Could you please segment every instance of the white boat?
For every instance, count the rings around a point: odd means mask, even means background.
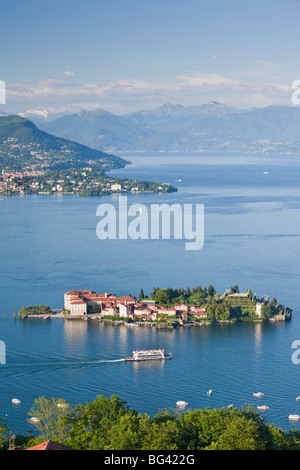
[[[32,422],[36,423],[40,421],[39,418],[35,417],[31,417],[30,420]]]
[[[230,409],[234,407],[234,405],[232,404],[230,405],[226,408]]]
[[[289,416],[289,420],[293,420],[295,421],[300,419],[300,415],[292,414],[290,415]]]
[[[253,393],[254,398],[255,397],[258,397],[259,398],[264,396],[264,393],[260,392],[256,392],[258,393]]]
[[[213,390],[209,390],[207,393],[208,396],[211,396],[213,392]]]
[[[300,396],[298,396],[297,398],[296,396],[296,401],[300,401]]]
[[[186,407],[188,404],[188,402],[182,401],[177,401],[176,404],[177,407]]]
[[[141,350],[133,351],[133,355],[132,357],[128,357],[127,356],[126,361],[140,361],[157,360],[172,359],[172,357],[171,353],[167,354],[165,354],[164,349],[157,349],[155,350]]]
[[[13,404],[20,404],[21,402],[19,399],[15,398],[13,398],[12,401]]]
[[[263,405],[261,406],[257,406],[257,409],[263,411],[269,410],[269,406]]]

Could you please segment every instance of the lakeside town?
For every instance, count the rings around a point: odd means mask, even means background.
[[[0,195],[49,194],[76,194],[82,196],[95,196],[106,195],[114,193],[138,193],[173,192],[177,190],[168,183],[159,183],[147,181],[132,180],[125,178],[122,179],[114,177],[108,176],[101,170],[96,170],[91,167],[83,167],[85,168],[51,171],[36,170],[26,171],[3,170],[0,179]]]
[[[18,116],[0,116],[0,195],[6,196],[34,194],[74,194],[82,196],[99,196],[117,193],[165,193],[178,191],[170,183],[162,182],[140,181],[135,179],[111,177],[106,174],[108,170],[123,168],[131,163],[119,157],[102,152],[65,139],[61,139],[41,131],[31,122]]]
[[[223,295],[217,294],[212,286],[208,288],[182,289],[153,289],[151,298],[144,298],[142,288],[139,299],[130,295],[118,297],[111,293],[97,293],[92,290],[78,290],[72,289],[64,294],[64,305],[62,309],[54,310],[46,306],[37,306],[25,307],[18,313],[21,318],[32,317],[77,319],[119,322],[127,324],[140,324],[162,327],[174,328],[178,326],[201,325],[216,323],[234,323],[238,321],[285,321],[291,319],[293,310],[278,303],[276,299],[270,300],[268,296],[256,297],[251,290],[240,292],[237,286],[227,290]],[[169,303],[162,302],[169,297]],[[196,300],[196,303],[190,303],[189,300]]]

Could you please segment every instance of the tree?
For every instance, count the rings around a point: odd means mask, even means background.
[[[231,294],[235,293],[239,293],[239,287],[240,286],[236,285],[232,287],[231,286],[230,292]]]
[[[207,293],[208,295],[213,297],[216,293],[216,292],[213,286],[211,284],[207,289]]]
[[[265,304],[267,305],[263,305],[261,311],[261,318],[264,319],[269,319],[272,315],[272,308],[270,304]]]
[[[191,303],[198,305],[196,306],[201,306],[205,304],[205,297],[203,293],[199,292],[194,292],[196,293],[192,294],[191,301]]]
[[[31,408],[28,413],[29,417],[28,421],[36,427],[44,438],[44,439],[61,440],[65,438],[67,434],[67,428],[65,420],[70,412],[70,405],[63,399],[53,399],[55,398],[48,399],[43,396],[42,397],[36,398]]]
[[[139,299],[144,299],[145,297],[143,289],[141,288],[139,296]]]
[[[119,418],[120,419],[115,422],[108,431],[107,437],[111,443],[106,448],[117,450],[140,450],[142,446],[147,430],[149,423],[150,417],[144,416],[134,413],[127,413]]]
[[[257,426],[252,422],[243,417],[237,419],[228,423],[227,427],[216,442],[213,442],[205,449],[210,450],[264,450],[265,448],[264,443],[260,439],[259,430]]]
[[[27,307],[23,306],[21,311],[19,311],[19,316],[25,316],[27,312],[26,313],[26,308]]]
[[[0,419],[0,450],[2,450],[6,448],[7,447],[8,439],[8,431],[7,426],[6,419],[2,419],[1,421]]]
[[[119,422],[120,418],[126,415],[136,415],[135,411],[128,408],[125,401],[113,394],[110,399],[100,394],[93,403],[88,402],[84,405],[80,404],[74,410],[72,414],[67,421],[70,427],[70,431],[68,440],[68,444],[71,448],[79,450],[103,450],[111,445],[111,430],[113,426]]]
[[[155,290],[157,289],[155,289],[152,294],[152,298],[160,305],[168,304],[172,303],[172,301],[175,296],[174,290],[169,287],[167,288]]]

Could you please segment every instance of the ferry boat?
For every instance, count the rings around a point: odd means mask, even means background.
[[[169,354],[165,354],[164,349],[155,349],[153,350],[141,350],[133,351],[133,355],[132,357],[128,357],[127,356],[126,361],[141,361],[154,360],[158,360],[171,359],[173,355]]]

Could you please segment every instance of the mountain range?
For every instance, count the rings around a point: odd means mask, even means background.
[[[244,110],[222,104],[218,102],[211,102],[200,106],[187,106],[166,104],[155,109],[139,111],[120,116],[101,109],[91,111],[83,110],[76,113],[63,115],[55,119],[50,120],[38,118],[34,115],[30,116],[39,128],[58,137],[69,139],[99,150],[112,153],[121,152],[197,152],[230,153],[234,152],[253,153],[300,153],[300,107],[294,106],[282,106],[274,105],[262,108],[256,108]]]

